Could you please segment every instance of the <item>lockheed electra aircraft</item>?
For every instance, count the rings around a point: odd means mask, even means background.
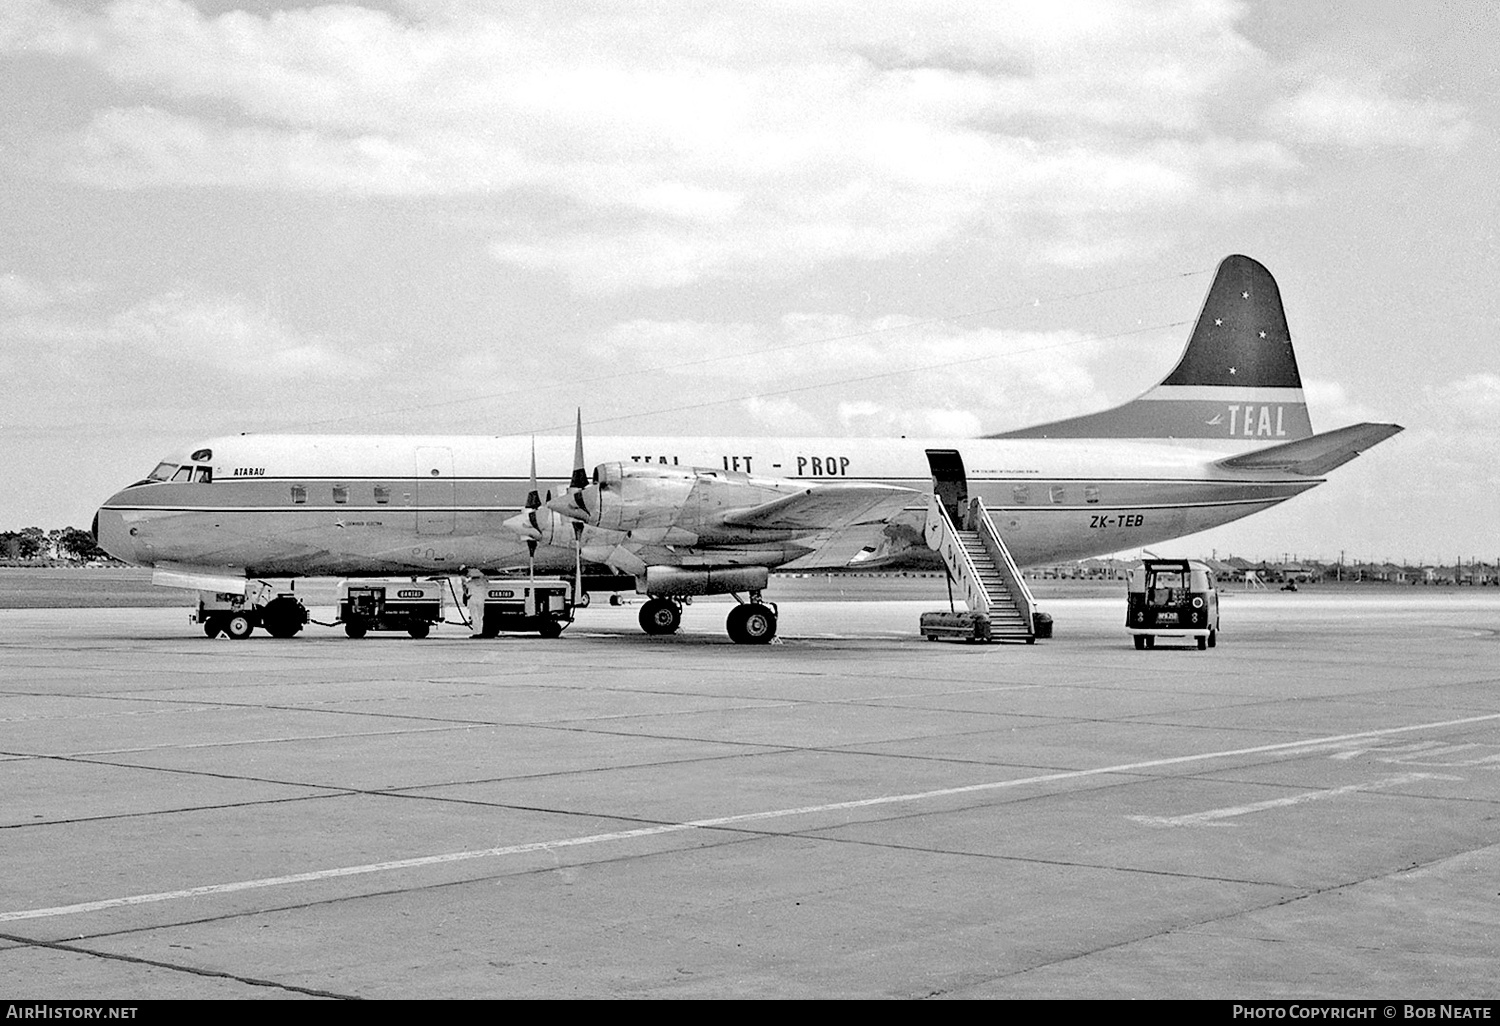
[[[576,437],[244,435],[203,440],[166,457],[146,478],[109,497],[94,522],[99,545],[121,560],[156,568],[159,584],[275,597],[261,582],[304,576],[442,575],[474,567],[487,573],[586,571],[647,595],[640,622],[652,634],[677,630],[683,604],[695,595],[734,594],[728,632],[738,641],[766,641],[776,633],[776,609],[761,598],[771,571],[837,571],[938,561],[923,537],[934,494],[944,489],[979,498],[1021,568],[1141,547],[1226,524],[1316,487],[1328,472],[1403,429],[1393,424],[1359,424],[1314,434],[1277,285],[1262,264],[1238,254],[1222,260],[1179,362],[1159,385],[1114,409],[979,438],[914,440],[904,438],[592,437],[587,447],[610,460],[584,473],[582,424]],[[308,617],[297,598],[282,593],[258,611],[256,621],[277,637],[294,635]],[[558,470],[571,464],[574,477],[543,502],[537,464]]]

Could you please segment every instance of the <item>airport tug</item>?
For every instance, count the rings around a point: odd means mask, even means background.
[[[1195,639],[1199,650],[1216,647],[1219,625],[1219,603],[1214,576],[1209,566],[1197,561],[1162,559],[1148,559],[1128,572],[1126,629],[1133,637],[1136,650],[1154,648],[1157,637],[1183,637]]]

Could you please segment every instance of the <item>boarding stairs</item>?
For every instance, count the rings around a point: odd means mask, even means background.
[[[971,613],[988,617],[990,639],[1033,643],[1036,639],[1036,603],[1009,551],[980,499],[973,498],[960,508],[964,521],[957,525],[945,502],[935,493],[930,503],[924,532],[928,547],[940,553],[950,578]]]

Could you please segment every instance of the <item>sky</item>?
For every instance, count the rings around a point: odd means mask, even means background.
[[[0,10],[0,527],[86,525],[103,499],[194,439],[245,431],[568,434],[578,406],[591,433],[968,437],[1104,408],[1133,398],[1171,370],[1220,258],[1245,252],[1277,276],[1317,431],[1371,419],[1407,428],[1292,503],[1182,542],[1172,553],[1450,562],[1500,553],[1492,519],[1500,501],[1500,188],[1499,7],[1483,1],[1426,4],[1194,0],[743,2],[418,0],[333,4],[201,0],[5,1]]]

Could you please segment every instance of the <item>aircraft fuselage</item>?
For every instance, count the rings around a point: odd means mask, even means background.
[[[265,577],[451,572],[463,567],[514,568],[527,566],[526,541],[502,525],[521,510],[530,489],[531,439],[522,437],[245,435],[214,439],[170,459],[156,479],[132,485],[110,498],[99,511],[99,543],[117,557],[143,565],[183,565]],[[838,539],[780,539],[727,552],[722,548],[701,554],[701,565],[738,563],[790,570],[872,568],[885,563],[936,560],[921,541],[932,477],[925,450],[952,449],[963,455],[969,494],[982,499],[1020,566],[1033,566],[1140,547],[1211,528],[1272,506],[1316,485],[1321,479],[1276,472],[1233,472],[1213,462],[1236,450],[1196,443],[1125,440],[595,437],[587,445],[598,462],[616,461],[705,468],[725,476],[756,475],[816,483],[866,481],[911,488],[918,494],[903,515]],[[543,491],[564,492],[574,439],[552,436],[534,440]],[[571,528],[544,536],[534,564],[542,573],[571,570],[575,556]],[[603,563],[613,542],[590,526],[583,535],[584,557]],[[671,546],[670,562],[694,566],[692,547]]]

